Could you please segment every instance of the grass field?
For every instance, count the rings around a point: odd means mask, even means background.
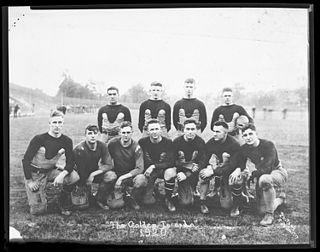
[[[134,211],[127,207],[123,209],[106,212],[94,207],[83,211],[76,211],[69,217],[59,215],[54,204],[47,215],[36,217],[30,215],[24,185],[21,161],[29,142],[33,136],[48,130],[48,120],[47,116],[24,117],[16,119],[10,118],[10,151],[9,156],[10,172],[10,189],[9,224],[19,230],[25,241],[64,241],[111,244],[140,244],[165,245],[169,244],[198,245],[277,244],[310,244],[310,234],[309,203],[309,133],[308,120],[301,120],[300,113],[296,113],[295,117],[292,113],[286,120],[282,120],[280,116],[274,116],[268,120],[264,120],[257,113],[256,124],[259,137],[273,140],[276,144],[280,158],[289,175],[286,206],[282,206],[275,214],[275,225],[268,227],[262,227],[258,225],[261,218],[253,208],[244,209],[240,217],[236,218],[230,218],[229,213],[218,207],[216,198],[208,200],[210,214],[203,216],[196,207],[185,209],[178,208],[177,212],[169,213],[161,202],[157,202],[154,206],[144,207],[138,211]],[[96,114],[66,114],[64,133],[72,138],[74,145],[83,140],[85,124],[96,123]],[[208,125],[203,134],[206,141],[212,136]],[[137,125],[138,111],[132,110],[133,125]],[[134,138],[138,139],[141,135],[135,126]],[[174,135],[174,130],[169,134]]]

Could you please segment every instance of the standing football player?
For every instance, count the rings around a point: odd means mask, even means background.
[[[170,105],[166,102],[162,100],[163,89],[163,85],[159,82],[151,82],[150,87],[149,94],[150,92],[150,98],[141,104],[139,110],[139,121],[138,126],[140,130],[143,134],[143,137],[147,136],[147,122],[152,119],[156,119],[160,122],[161,130],[163,136],[168,137],[168,133],[171,128],[171,109]]]
[[[112,86],[107,89],[108,100],[108,104],[100,108],[98,112],[98,126],[101,133],[101,140],[106,143],[116,136],[119,136],[119,127],[122,121],[131,121],[131,115],[130,111],[127,107],[123,105],[118,102],[119,98],[119,91],[117,87]]]
[[[193,119],[197,122],[197,126],[202,133],[207,124],[207,114],[205,106],[203,102],[194,97],[194,92],[196,87],[194,78],[187,78],[184,83],[184,89],[185,93],[183,98],[176,102],[173,109],[173,123],[175,127],[178,132],[178,136],[183,134],[183,125],[185,120],[189,119]]]
[[[212,116],[211,125],[211,130],[213,130],[213,126],[216,121],[223,121],[227,123],[229,128],[229,132],[233,132],[235,125],[235,121],[239,116],[244,115],[248,118],[252,124],[253,120],[242,106],[234,104],[233,101],[233,92],[231,88],[224,88],[222,92],[222,96],[224,103],[220,106],[215,109]]]

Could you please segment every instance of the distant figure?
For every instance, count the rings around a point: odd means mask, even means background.
[[[286,108],[285,107],[282,111],[283,115],[283,119],[285,120],[286,118],[288,109]]]
[[[256,108],[254,105],[252,108],[252,117],[254,120],[255,116]]]
[[[17,118],[19,113],[20,116],[20,107],[17,103],[14,108],[14,118]]]
[[[35,109],[35,104],[33,102],[32,107],[32,113],[34,113]]]
[[[62,105],[63,106],[57,106],[57,110],[60,111],[65,115],[66,114],[66,110],[67,110],[66,106]]]
[[[265,120],[267,116],[267,108],[265,107],[263,107],[263,119]]]
[[[272,115],[273,109],[271,108],[269,108],[268,111],[270,115],[269,118],[272,119]]]

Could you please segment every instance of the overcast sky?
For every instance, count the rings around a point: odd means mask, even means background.
[[[98,90],[105,91],[109,85],[117,85],[122,93],[135,84],[140,83],[147,88],[151,82],[157,80],[164,84],[169,95],[182,93],[182,86],[185,79],[191,77],[196,78],[198,94],[216,94],[225,86],[232,86],[236,83],[240,83],[249,91],[282,88],[292,89],[302,86],[308,87],[308,9],[258,8],[195,8],[149,9],[61,10],[32,10],[28,7],[9,7],[9,82],[32,88],[38,88],[50,95],[55,95],[63,78],[62,73],[67,71],[75,81],[85,84],[89,81],[99,82]]]

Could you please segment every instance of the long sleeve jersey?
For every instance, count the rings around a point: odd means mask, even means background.
[[[184,110],[184,117],[187,119],[193,117],[197,117],[193,119],[196,119],[200,124],[201,133],[204,130],[207,124],[207,114],[205,106],[203,102],[195,98],[190,99],[182,98],[182,99],[176,102],[173,109],[173,123],[176,129],[181,131],[182,129],[182,125],[180,121],[179,110],[182,109]],[[198,110],[197,112],[195,111]]]
[[[247,159],[249,159],[255,166],[257,170],[252,173],[255,173],[255,177],[258,177],[264,174],[269,174],[278,167],[280,163],[277,151],[273,142],[263,139],[259,139],[260,141],[259,145],[256,147],[246,144],[242,145],[240,149],[239,159],[240,163],[239,164],[242,171],[245,168]]]
[[[240,150],[240,144],[231,136],[227,135],[227,139],[223,142],[219,141],[215,141],[212,137],[206,144],[206,165],[209,165],[209,161],[213,154],[214,154],[217,161],[217,164],[219,164],[216,169],[214,173],[216,176],[228,175],[235,169],[237,164],[239,152]],[[226,153],[230,155],[229,159],[228,157],[228,162],[223,162],[223,153]]]
[[[232,121],[233,115],[233,114],[237,112],[240,116],[243,115],[247,116],[249,120],[249,122],[253,123],[253,120],[249,115],[245,109],[241,106],[239,105],[234,104],[230,105],[222,105],[216,108],[213,113],[211,123],[211,130],[213,130],[213,126],[215,122],[219,120],[219,116],[220,114],[224,116],[224,120],[228,123]]]
[[[133,177],[144,172],[144,165],[143,152],[140,146],[136,141],[132,140],[132,142],[129,146],[125,147],[121,146],[120,138],[112,139],[108,145],[109,152],[113,160],[114,166],[114,170],[118,177],[130,172]]]
[[[152,143],[150,139],[150,137],[140,138],[139,142],[144,154],[144,166],[146,170],[150,165],[155,165],[155,169],[160,170],[169,168],[174,167],[173,145],[173,144],[172,140],[164,137],[162,137],[162,140],[158,143]]]
[[[100,108],[98,112],[98,125],[100,132],[104,132],[103,125],[103,114],[105,113],[107,116],[107,118],[110,123],[114,123],[116,120],[119,113],[123,113],[124,115],[124,117],[122,121],[130,121],[131,123],[131,114],[129,109],[125,106],[121,104],[116,104],[118,105],[106,105]]]
[[[174,149],[174,153],[175,163],[178,172],[181,171],[190,171],[190,169],[192,169],[193,162],[199,166],[199,170],[200,170],[204,167],[206,163],[205,148],[205,142],[202,138],[197,135],[196,135],[194,139],[190,141],[186,141],[183,135],[178,137],[173,141]]]
[[[138,127],[142,133],[145,125],[145,114],[146,110],[150,110],[151,116],[151,118],[155,119],[159,119],[160,123],[162,123],[164,123],[167,129],[168,133],[170,131],[171,127],[171,108],[169,104],[162,100],[154,100],[148,99],[141,104],[139,110],[139,120]],[[164,122],[162,122],[163,120],[163,119],[159,117],[159,110],[163,110],[165,113],[164,117]]]
[[[85,183],[85,182],[91,173],[97,170],[101,170],[104,172],[108,171],[112,169],[112,163],[110,155],[106,144],[98,140],[97,139],[97,144],[95,150],[90,149],[85,141],[80,142],[73,150],[76,167],[80,177],[80,182]]]
[[[42,169],[54,168],[57,161],[56,157],[59,156],[58,152],[64,148],[66,160],[66,164],[64,168],[68,173],[72,172],[74,166],[73,145],[72,140],[67,136],[62,134],[60,137],[56,138],[52,136],[47,133],[43,133],[45,134],[36,135],[30,142],[22,161],[24,173],[26,179],[31,179],[32,166]],[[40,153],[43,149],[45,153]]]

